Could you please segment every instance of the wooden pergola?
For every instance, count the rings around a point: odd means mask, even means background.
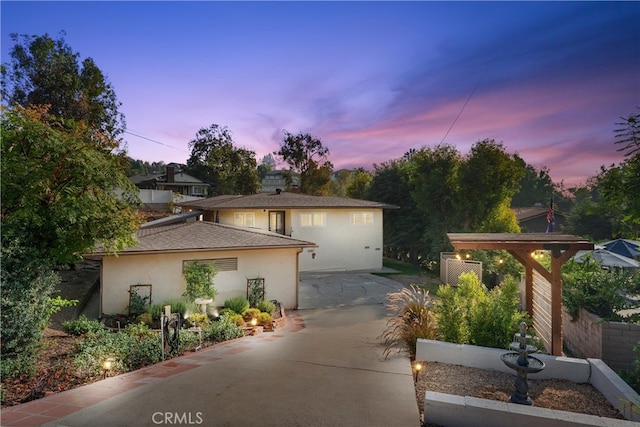
[[[534,270],[546,279],[551,285],[551,353],[558,356],[562,355],[562,289],[561,266],[580,250],[593,250],[595,244],[578,236],[550,233],[447,233],[448,237],[456,250],[505,250],[512,254],[525,268],[525,293],[526,309],[533,317],[533,274]],[[530,255],[539,250],[551,251],[551,268],[550,272]]]

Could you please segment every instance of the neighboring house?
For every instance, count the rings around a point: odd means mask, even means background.
[[[375,270],[382,269],[383,247],[383,210],[398,207],[377,202],[346,198],[313,196],[295,193],[277,191],[273,193],[262,193],[242,196],[238,195],[228,195],[181,203],[182,212],[193,210],[203,211],[203,220],[220,223],[266,230],[317,244],[317,248],[307,248],[300,255],[300,271],[338,271]]]
[[[195,261],[213,263],[218,272],[214,279],[215,288],[218,292],[213,304],[220,307],[230,297],[247,295],[247,279],[264,278],[266,299],[279,301],[284,308],[298,308],[298,254],[305,249],[316,247],[313,243],[264,231],[199,221],[185,223],[143,228],[137,232],[138,244],[113,255],[99,251],[87,254],[87,258],[97,257],[101,258],[100,287],[100,313],[107,315],[125,313],[129,302],[129,291],[131,285],[150,284],[152,303],[161,303],[168,300],[180,298],[187,286],[182,271],[187,263]]]
[[[541,206],[533,206],[535,207],[513,208],[517,221],[521,228],[521,233],[542,233],[546,232],[548,223],[546,218],[547,216],[548,208]],[[556,208],[554,212],[555,224],[554,232],[561,232],[565,219],[563,214],[558,212]]]
[[[266,172],[264,177],[261,180],[261,192],[275,192],[277,189],[284,190],[286,189],[288,185],[286,175],[290,172],[287,170],[272,170]],[[300,178],[298,174],[292,173],[292,179],[291,186],[295,188],[299,188],[300,184]]]
[[[169,190],[185,196],[208,197],[210,185],[198,179],[181,171],[178,164],[171,164],[166,167],[167,171],[166,174],[156,175],[138,175],[129,178],[132,183],[141,189],[156,190]]]

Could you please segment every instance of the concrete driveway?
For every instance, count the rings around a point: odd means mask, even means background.
[[[3,411],[2,425],[105,426],[203,425],[208,426],[372,426],[399,427],[420,426],[410,363],[406,356],[381,357],[384,347],[378,337],[385,327],[384,294],[401,287],[398,283],[364,273],[305,273],[301,279],[300,300],[301,309],[288,314],[287,326],[282,329],[221,344],[140,370],[12,408],[10,413]]]

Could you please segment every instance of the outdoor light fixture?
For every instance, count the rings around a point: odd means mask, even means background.
[[[414,376],[414,382],[417,382],[418,377],[419,373],[422,369],[422,364],[418,362],[417,362],[413,364]]]
[[[106,378],[111,370],[113,369],[113,364],[115,360],[113,358],[109,357],[110,358],[105,359],[102,364],[103,374],[104,372],[104,378]]]

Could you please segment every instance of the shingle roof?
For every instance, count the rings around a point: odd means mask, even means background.
[[[342,197],[328,196],[314,196],[296,193],[284,192],[279,193],[261,193],[249,195],[227,195],[219,196],[198,200],[178,203],[178,206],[188,207],[196,209],[209,210],[242,209],[296,209],[319,208],[361,208],[396,209],[397,206],[376,202]]]
[[[260,249],[271,248],[286,248],[317,247],[315,243],[296,239],[286,236],[262,230],[244,228],[210,222],[197,221],[188,223],[178,224],[161,227],[140,229],[136,234],[138,238],[138,245],[117,252],[120,255],[165,252],[184,252],[222,250]],[[90,255],[107,255],[102,251],[98,250]]]

